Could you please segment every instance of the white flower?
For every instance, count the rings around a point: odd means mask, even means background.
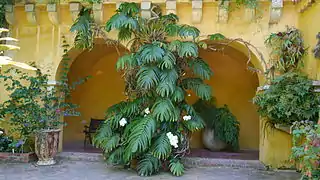
[[[4,132],[0,130],[0,134],[1,136]]]
[[[188,121],[189,119],[190,121],[192,117],[189,115],[185,115],[184,117],[183,115],[183,120]]]
[[[144,110],[145,114],[150,114],[150,112],[149,108],[147,108]]]
[[[192,94],[188,94],[189,98],[191,95]]]
[[[127,123],[127,122],[126,118],[122,118],[119,122],[120,126],[122,126],[122,127],[126,125]]]
[[[176,148],[178,147],[178,136],[174,135],[170,132],[169,132],[166,134],[169,139],[171,145]]]

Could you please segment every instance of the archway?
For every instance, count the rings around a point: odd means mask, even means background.
[[[83,132],[84,126],[89,124],[91,118],[103,119],[105,110],[113,104],[122,100],[126,97],[123,95],[124,83],[119,72],[116,73],[115,64],[120,54],[124,52],[125,48],[121,47],[117,49],[115,47],[107,45],[101,41],[95,45],[93,49],[89,51],[84,51],[74,50],[70,51],[72,62],[68,76],[70,82],[91,74],[92,78],[88,82],[80,86],[73,92],[71,101],[80,105],[81,117],[65,117],[65,121],[68,125],[64,129],[63,138],[64,146],[64,150],[71,151],[83,151],[83,145],[84,136]],[[223,48],[223,52],[217,51],[218,52],[204,50],[200,50],[200,57],[206,60],[215,73],[208,83],[213,87],[213,93],[217,101],[219,107],[227,104],[232,112],[240,122],[240,146],[241,150],[249,150],[258,153],[259,147],[259,117],[254,106],[251,101],[255,94],[257,88],[263,79],[256,73],[248,70],[248,66],[255,67],[263,71],[263,69],[257,57],[251,52],[251,62],[248,65],[248,56],[246,47],[238,43],[233,43]],[[201,132],[192,135],[191,144],[192,148],[203,148]],[[192,95],[189,99],[191,103],[196,101]],[[256,154],[255,158],[258,158],[258,154]]]
[[[66,100],[72,102],[80,106],[78,110],[82,115],[78,117],[64,117],[64,121],[67,125],[63,130],[63,151],[84,151],[84,135],[83,131],[85,125],[89,125],[91,118],[98,119],[104,119],[104,113],[108,107],[124,99],[123,91],[124,87],[124,83],[119,72],[116,71],[115,64],[119,57],[125,52],[125,48],[106,45],[103,40],[98,40],[92,50],[80,51],[76,49],[69,50],[70,62],[70,68],[68,74],[68,79],[70,84],[77,81],[81,78],[88,76],[91,76],[86,83],[78,85],[71,95],[71,99]],[[59,67],[56,74],[59,75],[59,70],[63,67]],[[89,145],[88,149],[92,149]]]
[[[240,138],[239,136],[240,149],[242,153],[238,154],[240,158],[259,159],[260,122],[258,114],[252,100],[256,93],[257,88],[263,79],[259,73],[248,70],[248,66],[256,68],[262,71],[264,70],[260,64],[259,66],[259,61],[252,51],[251,53],[251,62],[248,62],[248,49],[239,43],[234,42],[231,46],[224,46],[222,51],[216,51],[200,50],[199,55],[202,58],[208,63],[213,70],[214,74],[208,82],[213,88],[213,94],[216,99],[216,103],[218,107],[222,107],[224,104],[228,105],[229,109],[236,117],[240,124]],[[203,150],[204,147],[202,141],[202,133],[199,132],[192,135],[191,146],[195,148],[191,154],[193,156],[205,156],[214,157],[221,156],[221,154],[212,154],[208,151]],[[193,103],[197,100],[195,96],[191,96],[189,102]]]

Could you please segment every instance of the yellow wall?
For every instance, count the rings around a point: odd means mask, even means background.
[[[201,23],[193,25],[200,29],[201,35],[205,35],[219,32],[231,38],[241,38],[249,42],[259,49],[267,60],[268,56],[267,50],[263,43],[264,39],[272,32],[284,30],[286,25],[292,26],[296,26],[302,30],[305,38],[306,45],[311,48],[315,46],[316,41],[315,36],[320,29],[320,24],[315,21],[320,18],[320,8],[318,2],[303,13],[298,13],[299,6],[289,2],[284,2],[283,14],[278,24],[273,25],[269,25],[270,9],[270,2],[263,1],[259,8],[259,12],[262,18],[255,22],[244,22],[245,13],[244,9],[237,9],[229,13],[229,20],[227,24],[217,23],[217,2],[205,2],[203,8],[203,14]],[[61,38],[64,34],[71,45],[73,41],[73,35],[68,31],[72,23],[70,12],[67,5],[61,5],[59,14],[60,18],[60,24],[56,26],[51,24],[46,11],[45,6],[37,6],[37,13],[38,25],[32,25],[27,21],[27,17],[23,7],[15,7],[15,22],[10,28],[12,32],[12,36],[20,40],[19,44],[22,49],[17,53],[9,53],[16,60],[25,62],[32,61],[36,61],[38,65],[45,70],[50,70],[51,78],[55,80],[57,70],[62,57]],[[232,112],[237,115],[242,124],[242,129],[247,128],[255,135],[259,132],[259,128],[255,129],[252,127],[258,127],[257,122],[253,121],[258,117],[253,111],[253,107],[243,101],[253,96],[255,87],[257,83],[256,79],[240,69],[244,66],[233,62],[243,58],[231,57],[223,57],[227,62],[217,62],[219,67],[212,66],[217,73],[211,82],[214,87],[216,96],[219,96],[218,103],[226,103],[230,104]],[[91,54],[87,56],[85,51],[80,57],[81,51],[73,50],[69,53],[74,61],[78,55],[81,60],[77,59],[71,69],[80,69],[85,67],[85,71],[79,70],[75,70],[80,74],[86,72],[96,76],[78,90],[75,94],[81,106],[81,103],[85,108],[84,101],[94,106],[93,101],[88,94],[102,95],[111,101],[99,105],[101,109],[95,109],[87,113],[83,113],[83,118],[65,118],[71,125],[65,129],[66,141],[70,135],[77,139],[81,137],[81,120],[84,119],[88,120],[92,114],[98,114],[95,116],[102,116],[102,106],[103,109],[118,100],[117,95],[121,100],[121,91],[117,91],[115,96],[107,97],[108,92],[111,90],[108,83],[100,83],[98,88],[93,88],[97,81],[101,80],[109,74],[119,78],[118,81],[114,81],[111,88],[123,89],[123,85],[119,84],[121,81],[114,69],[113,70],[116,55],[109,52],[107,57],[100,56]],[[260,134],[260,160],[265,163],[275,167],[281,164],[282,160],[286,158],[289,152],[290,136],[277,132],[265,138]],[[185,3],[178,3],[177,8],[177,14],[180,18],[181,23],[191,24],[192,12],[191,3],[186,1]],[[306,65],[305,70],[313,77],[320,76],[319,61],[316,61],[310,53],[306,59]],[[247,139],[249,135],[246,131],[241,130],[241,136],[240,143],[243,148],[257,148],[257,136]],[[239,83],[241,81],[236,81],[231,84],[226,84],[222,81],[217,81],[222,77],[227,80],[232,79],[235,75],[232,71],[220,72],[219,68],[224,69],[228,66],[241,74],[240,78],[244,81],[245,85]],[[104,22],[115,12],[115,4],[104,4]],[[239,88],[243,91],[243,98],[226,95],[233,93],[232,86]],[[236,106],[230,99],[234,99],[242,103],[247,110],[249,114],[240,111],[240,105]],[[0,101],[4,100],[6,95],[1,88]],[[258,74],[259,80],[259,84],[262,85],[264,80],[262,76]],[[215,54],[203,54],[203,56],[214,57],[220,56]],[[110,33],[107,37],[116,39],[115,33]],[[219,87],[223,85],[226,89],[226,93]],[[252,129],[245,127],[247,124],[251,124]],[[247,54],[242,46],[240,51]],[[76,62],[86,62],[77,66]],[[105,72],[99,75],[95,74],[99,71]],[[91,61],[96,59],[95,63],[90,65]],[[257,67],[258,61],[252,63]]]

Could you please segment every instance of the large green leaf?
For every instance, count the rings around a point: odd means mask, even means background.
[[[168,50],[174,52],[178,52],[182,45],[182,42],[178,40],[173,40],[175,41],[171,41],[168,47]]]
[[[138,122],[133,125],[135,126],[126,126],[126,128],[130,128],[131,130],[127,138],[126,142],[127,146],[125,150],[125,159],[126,161],[130,161],[135,153],[141,153],[147,150],[151,144],[151,140],[154,133],[156,129],[156,124],[157,126],[155,119],[152,118],[152,116],[147,116],[145,117],[134,121]]]
[[[117,148],[110,153],[109,154],[108,158],[107,156],[107,161],[112,164],[123,164],[125,163],[123,155],[124,153],[124,148],[125,147],[121,146]]]
[[[160,171],[161,164],[160,160],[148,153],[140,160],[137,167],[138,173],[141,176],[150,176]]]
[[[212,91],[210,86],[202,82],[204,81],[199,78],[187,78],[182,81],[183,87],[186,89],[190,89],[195,92],[197,96],[204,100],[210,100],[212,96],[211,91]]]
[[[138,80],[137,79],[138,85],[139,87],[144,89],[148,90],[152,88],[157,86],[159,82],[159,78],[158,75],[160,72],[159,68],[155,66],[143,66],[139,71],[137,74]]]
[[[140,54],[141,58],[144,63],[149,63],[162,60],[163,56],[165,55],[165,51],[160,47],[159,46],[159,45],[155,43],[153,44],[149,44],[142,46],[140,50]]]
[[[160,80],[163,82],[167,82],[172,84],[176,84],[177,80],[179,77],[178,73],[177,73],[176,69],[166,69],[168,70],[163,70],[160,74]]]
[[[162,69],[162,70],[167,69],[172,69],[176,64],[176,59],[173,53],[172,53],[168,51],[167,51],[162,60],[159,64],[158,67]]]
[[[101,147],[104,151],[106,153],[110,152],[116,148],[119,144],[120,140],[120,136],[119,134],[115,134],[115,135],[109,138],[106,138],[100,145],[100,149]]]
[[[209,40],[222,40],[226,39],[226,37],[220,33],[216,33],[214,34],[208,35]]]
[[[179,25],[175,24],[169,24],[165,26],[165,30],[168,36],[176,36],[178,33],[181,27]]]
[[[178,53],[180,57],[197,57],[198,55],[198,48],[196,44],[192,42],[183,42],[182,41],[181,46],[178,52]]]
[[[93,144],[97,147],[102,147],[103,145],[103,141],[104,143],[105,139],[107,139],[113,136],[113,132],[109,123],[103,123],[98,130],[96,134],[93,139]]]
[[[109,32],[114,29],[119,29],[124,26],[124,25],[128,20],[129,19],[126,15],[122,13],[119,13],[114,15],[107,21],[106,26],[105,28],[107,32]]]
[[[126,41],[131,39],[132,33],[130,29],[124,28],[120,28],[118,34],[118,39],[121,41]]]
[[[184,90],[180,87],[176,87],[175,90],[172,95],[172,99],[176,102],[180,102],[184,100],[185,96],[185,94]]]
[[[176,87],[175,84],[171,83],[169,83],[166,81],[162,81],[162,83],[161,81],[156,89],[157,94],[158,94],[162,97],[167,97],[174,93]]]
[[[171,173],[175,176],[180,176],[184,174],[184,167],[182,163],[181,164],[180,160],[176,159],[174,159],[170,160],[170,162],[169,166]]]
[[[199,29],[196,28],[196,27],[188,25],[185,25],[181,26],[181,27],[179,31],[179,36],[182,38],[192,37],[194,39],[198,37],[199,37],[200,32]]]
[[[122,2],[117,10],[117,12],[123,13],[124,14],[128,16],[134,17],[135,15],[139,13],[140,10],[137,4],[132,2],[132,3],[127,2],[123,2],[123,4]]]
[[[134,67],[138,65],[137,60],[134,55],[135,54],[128,54],[121,56],[118,60],[116,64],[117,71],[118,70],[123,70],[127,68],[129,69]]]
[[[166,99],[161,99],[157,101],[156,102],[153,107],[153,112],[152,110],[153,115],[156,119],[157,120],[161,122],[166,121],[177,121],[177,119],[174,105],[172,103],[169,99],[165,98]]]
[[[204,79],[209,80],[210,78],[213,74],[213,73],[210,67],[204,60],[200,58],[197,58],[194,60],[189,61],[189,65],[192,70],[193,70],[194,74],[198,76],[202,79],[204,80],[206,80]]]
[[[169,139],[166,134],[166,131],[156,138],[156,139],[153,144],[151,148],[152,154],[159,159],[165,159],[169,157],[171,153],[172,149]]]
[[[183,121],[183,123],[188,130],[192,132],[194,132],[204,128],[204,122],[200,116],[196,114],[194,115],[193,115],[191,120],[185,121]]]

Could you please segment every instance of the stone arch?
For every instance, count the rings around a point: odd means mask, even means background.
[[[75,91],[72,92],[72,98],[68,100],[80,106],[79,110],[82,115],[81,117],[64,117],[62,120],[67,123],[67,126],[63,128],[63,132],[61,133],[60,150],[68,148],[77,151],[78,149],[73,148],[82,148],[83,144],[79,139],[83,139],[83,127],[89,123],[91,118],[95,118],[100,119],[104,118],[104,113],[107,107],[123,99],[122,93],[124,86],[124,82],[122,82],[120,73],[115,71],[115,65],[118,58],[126,52],[128,51],[125,47],[120,44],[116,46],[106,44],[105,40],[96,38],[94,46],[91,50],[80,50],[76,48],[71,48],[68,52],[68,56],[70,59],[68,63],[69,70],[68,75],[69,83],[76,82],[79,78],[83,78],[87,76],[93,76],[87,82],[78,86]],[[62,69],[65,68],[61,60],[56,70],[55,80],[59,81]],[[73,147],[68,147],[63,143],[69,139],[79,140],[79,144],[69,144]],[[103,99],[106,103],[103,105]],[[96,118],[95,114],[98,114]]]
[[[264,74],[265,70],[264,59],[259,59],[263,56],[247,48],[245,45],[235,41],[231,43],[218,41],[203,40],[208,46],[216,48],[216,51],[207,49],[207,50],[199,49],[199,56],[205,60],[213,70],[214,75],[212,77],[207,83],[213,87],[213,94],[216,98],[217,106],[220,107],[226,104],[234,115],[235,115],[240,123],[240,148],[252,150],[258,152],[260,148],[260,123],[259,116],[252,102],[252,98],[255,96],[257,88],[265,82]],[[193,135],[191,145],[197,148],[203,148],[203,143],[198,140],[202,138],[201,132]],[[197,100],[195,96],[194,98],[190,98],[191,104]],[[257,71],[251,71],[252,67]],[[250,62],[248,56],[251,55]],[[258,159],[257,154],[254,158]],[[223,44],[228,44],[228,46],[222,45]],[[247,68],[251,66],[251,70]]]

